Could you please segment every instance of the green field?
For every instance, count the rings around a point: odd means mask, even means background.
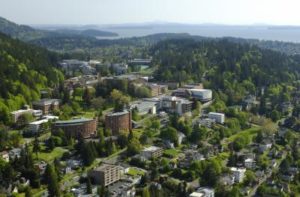
[[[43,160],[47,162],[50,162],[54,160],[55,158],[60,157],[66,152],[67,152],[67,150],[63,148],[60,147],[56,147],[52,152],[45,152],[45,150],[43,150],[44,149],[46,148],[42,148],[42,149],[42,151],[38,153],[38,159]],[[33,153],[34,158],[37,159],[37,157],[35,153]]]

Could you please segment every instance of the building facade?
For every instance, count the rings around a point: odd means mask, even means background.
[[[63,130],[65,134],[69,139],[70,137],[77,138],[87,138],[95,136],[97,133],[97,128],[98,120],[97,118],[93,119],[92,119],[80,118],[82,119],[78,119],[63,121],[56,121],[52,126],[52,132],[56,132],[61,129],[62,130]]]
[[[163,149],[159,147],[153,146],[146,148],[141,152],[141,156],[142,156],[148,159],[155,158],[162,156],[163,152]]]
[[[225,120],[225,114],[221,113],[211,112],[209,112],[208,117],[215,120],[217,123],[224,124]]]
[[[51,111],[59,109],[60,101],[59,99],[41,99],[41,100],[33,102],[32,105],[33,103],[33,108],[38,110],[42,110],[43,114],[49,114]]]
[[[122,112],[118,112],[107,114],[105,117],[105,128],[112,131],[112,135],[119,135],[120,131],[127,131],[127,132],[132,130],[132,121],[131,112],[129,111],[124,111]]]
[[[119,166],[112,165],[108,164],[104,164],[99,167],[89,172],[89,177],[91,177],[94,182],[103,186],[107,186],[120,180],[120,170]]]

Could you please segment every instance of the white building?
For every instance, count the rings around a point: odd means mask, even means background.
[[[29,125],[28,130],[35,133],[39,132],[39,130],[42,124],[46,123],[50,120],[59,119],[57,116],[53,116],[47,115],[49,116],[45,116],[43,117],[44,119],[36,121],[29,123]]]
[[[224,124],[225,120],[225,114],[221,113],[211,112],[209,112],[208,117],[215,120],[217,123]]]
[[[190,194],[189,197],[214,197],[214,189],[205,187],[200,187],[202,188],[197,189],[197,191]]]
[[[246,169],[244,168],[240,168],[232,167],[231,169],[231,173],[232,172],[235,179],[235,182],[239,183],[243,181],[245,175]]]
[[[162,156],[163,152],[163,149],[159,147],[153,146],[149,146],[151,147],[146,148],[141,152],[141,156],[146,158],[148,159],[152,158],[156,158]]]

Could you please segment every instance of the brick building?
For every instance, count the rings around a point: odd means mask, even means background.
[[[105,128],[109,130],[111,130],[113,135],[119,135],[119,132],[122,131],[131,131],[132,129],[132,122],[131,112],[129,111],[125,111],[121,112],[117,112],[108,114],[105,116]]]
[[[97,125],[98,121],[97,118],[93,119],[90,119],[83,118],[79,119],[76,119],[64,121],[55,121],[52,127],[52,132],[56,132],[60,129],[62,129],[67,137],[70,138],[70,137],[77,138],[81,137],[86,138],[92,137],[96,135],[97,133]]]
[[[34,109],[41,110],[42,110],[43,114],[48,114],[52,111],[58,109],[59,109],[60,101],[59,99],[41,99],[41,100],[33,102],[32,104]]]

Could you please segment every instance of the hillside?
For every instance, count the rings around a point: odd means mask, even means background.
[[[19,25],[10,21],[9,21],[4,18],[0,17],[0,32],[1,32],[14,38],[18,38],[18,39],[26,41],[43,37],[46,35],[46,32],[38,30],[35,30],[35,29],[25,25]]]
[[[54,31],[55,33],[59,33],[65,35],[78,35],[90,37],[114,37],[119,35],[116,33],[111,32],[107,31],[103,31],[95,29],[76,30],[74,30],[76,29],[59,29]]]
[[[1,33],[0,34],[0,77],[1,81],[0,86],[0,120],[6,122],[8,118],[8,112],[20,108],[21,106],[39,98],[39,90],[48,87],[53,87],[63,80],[63,74],[57,69],[55,67],[58,60],[56,55],[44,49],[24,43],[18,40],[13,39]]]
[[[82,39],[84,38],[89,39],[86,37],[109,37],[118,36],[118,34],[111,32],[92,29],[81,30],[69,29],[61,29],[52,31],[35,29],[29,26],[24,25],[20,25],[10,21],[4,18],[0,17],[0,32],[1,32],[14,38],[16,38],[25,41],[33,41],[37,39],[50,39],[50,40],[56,37],[60,37],[73,38],[75,35],[77,39]]]
[[[197,41],[190,39],[179,39],[160,42],[150,50],[154,58],[154,64],[159,66],[155,74],[155,78],[160,81],[174,81],[182,83],[191,82],[204,82],[206,87],[224,92],[235,104],[244,96],[248,94],[254,94],[260,92],[262,87],[266,87],[280,85],[284,86],[291,84],[300,79],[300,61],[281,53],[266,49],[262,49],[252,45],[246,44],[241,44],[233,43],[225,39],[217,41]]]

